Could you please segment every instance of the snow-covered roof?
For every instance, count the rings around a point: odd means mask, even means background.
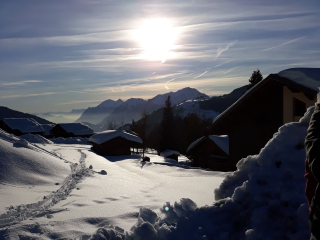
[[[296,83],[311,89],[318,92],[319,91],[320,83],[320,68],[290,68],[292,69],[287,69],[282,71],[277,74],[278,76],[286,78]]]
[[[291,81],[300,85],[308,88],[317,92],[319,92],[320,82],[320,68],[290,68],[292,69],[288,69],[278,72],[277,76],[285,78]],[[228,107],[228,108],[215,118],[211,126],[217,122],[222,118],[232,109],[240,102],[246,97],[249,95],[266,82],[267,77],[255,85],[241,96],[235,103]]]
[[[227,135],[210,135],[208,136],[210,140],[211,140],[218,146],[227,154],[229,155],[229,139]]]
[[[218,146],[227,154],[229,155],[229,139],[227,135],[210,135],[207,137],[211,140]],[[187,152],[190,150],[197,144],[205,138],[206,137],[201,137],[189,145]]]
[[[173,155],[178,155],[179,157],[180,153],[177,151],[175,151],[173,150],[168,149],[160,153],[160,156],[165,157],[167,157]]]
[[[1,119],[13,130],[19,130],[23,133],[42,132],[46,132],[38,122],[31,118],[3,118],[5,119]]]
[[[50,135],[50,130],[56,125],[54,124],[41,124],[42,127],[45,131],[45,135]]]
[[[130,141],[136,142],[142,144],[142,139],[132,134],[126,132],[122,130],[107,130],[96,134],[90,137],[88,141],[91,142],[98,144],[101,144],[117,137],[121,137],[126,139]]]
[[[82,123],[63,123],[59,124],[65,131],[69,133],[73,133],[75,135],[86,135],[93,134],[94,132],[91,128],[86,125]]]
[[[206,137],[204,137],[204,136],[200,138],[190,144],[187,150],[187,152],[191,149],[199,142]]]

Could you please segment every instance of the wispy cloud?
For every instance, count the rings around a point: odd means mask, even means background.
[[[0,96],[1,99],[12,98],[30,97],[39,96],[43,96],[57,94],[57,92],[42,92],[44,93],[28,94],[14,95]]]
[[[238,40],[237,40],[233,42],[228,44],[225,48],[221,48],[219,47],[217,51],[216,58],[217,58],[224,52],[228,50],[231,46],[235,45]]]
[[[195,79],[200,77],[207,73],[209,71],[206,71],[201,74],[193,78]]]
[[[189,76],[195,73],[191,73],[180,77],[178,77],[174,78],[166,82],[165,87],[168,91],[169,89],[169,87],[167,85],[168,83],[174,81],[174,80]]]
[[[44,82],[40,80],[23,80],[25,81],[13,82],[8,82],[2,83],[2,85],[7,86],[23,85],[27,84],[28,83],[35,83]]]
[[[276,46],[265,49],[261,50],[263,51],[266,51],[280,47],[286,45],[297,41],[306,37],[307,36],[302,36],[304,37],[300,37],[286,42]]]
[[[73,101],[61,103],[61,105],[77,104],[78,103],[96,103],[96,102],[100,103],[104,101],[106,99],[102,99],[98,100],[85,100]]]
[[[217,76],[219,77],[224,75],[238,68],[239,66],[232,68],[225,72]]]

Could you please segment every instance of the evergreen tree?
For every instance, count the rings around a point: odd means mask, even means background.
[[[259,82],[263,80],[263,77],[259,69],[258,68],[255,72],[254,70],[249,80],[249,83],[248,90],[250,89]]]
[[[161,135],[160,142],[160,152],[161,152],[167,149],[175,149],[174,130],[174,119],[172,106],[170,97],[169,95],[165,102],[165,106],[163,110],[163,113],[160,125],[160,137]]]

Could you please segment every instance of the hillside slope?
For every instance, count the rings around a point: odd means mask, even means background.
[[[38,117],[37,116],[25,113],[14,110],[11,109],[6,107],[0,106],[0,120],[4,118],[32,118],[38,122],[38,123],[43,124],[50,124],[53,123],[49,121],[42,118]]]

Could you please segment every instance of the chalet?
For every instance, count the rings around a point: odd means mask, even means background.
[[[86,125],[82,123],[61,123],[56,125],[49,131],[52,136],[56,138],[61,137],[65,138],[72,137],[80,137],[87,138],[93,135],[95,133],[94,132],[91,128]]]
[[[167,149],[167,150],[164,151],[160,153],[160,156],[167,158],[173,159],[177,161],[178,161],[178,156],[180,156],[180,153],[176,151]]]
[[[46,131],[45,132],[44,136],[47,138],[53,138],[53,136],[50,132],[50,130],[56,125],[54,124],[41,124],[42,128]]]
[[[191,143],[187,150],[186,154],[188,158],[192,159],[194,168],[195,167],[208,168],[217,171],[229,171],[229,163],[228,159],[229,155],[229,140],[228,136],[224,135],[219,136],[213,135],[208,136],[204,136]]]
[[[229,138],[229,154],[228,158],[229,164],[229,170],[236,170],[236,164],[240,159],[250,155],[258,154],[268,141],[272,138],[273,134],[277,132],[279,127],[286,123],[298,121],[304,114],[307,108],[314,105],[317,99],[318,87],[320,87],[320,69],[310,68],[294,68],[279,72],[278,74],[271,74],[248,91],[232,105],[217,117],[209,128],[209,134],[214,135],[227,135]]]
[[[0,121],[0,128],[9,133],[13,134],[17,136],[21,136],[21,135],[30,133],[33,134],[38,134],[42,136],[44,136],[45,131],[42,127],[38,122],[31,118],[5,118]]]
[[[108,130],[96,134],[89,138],[88,142],[92,144],[91,149],[100,155],[105,156],[131,155],[131,150],[129,149],[140,146],[141,148],[142,140],[138,136],[134,135],[122,130]]]

